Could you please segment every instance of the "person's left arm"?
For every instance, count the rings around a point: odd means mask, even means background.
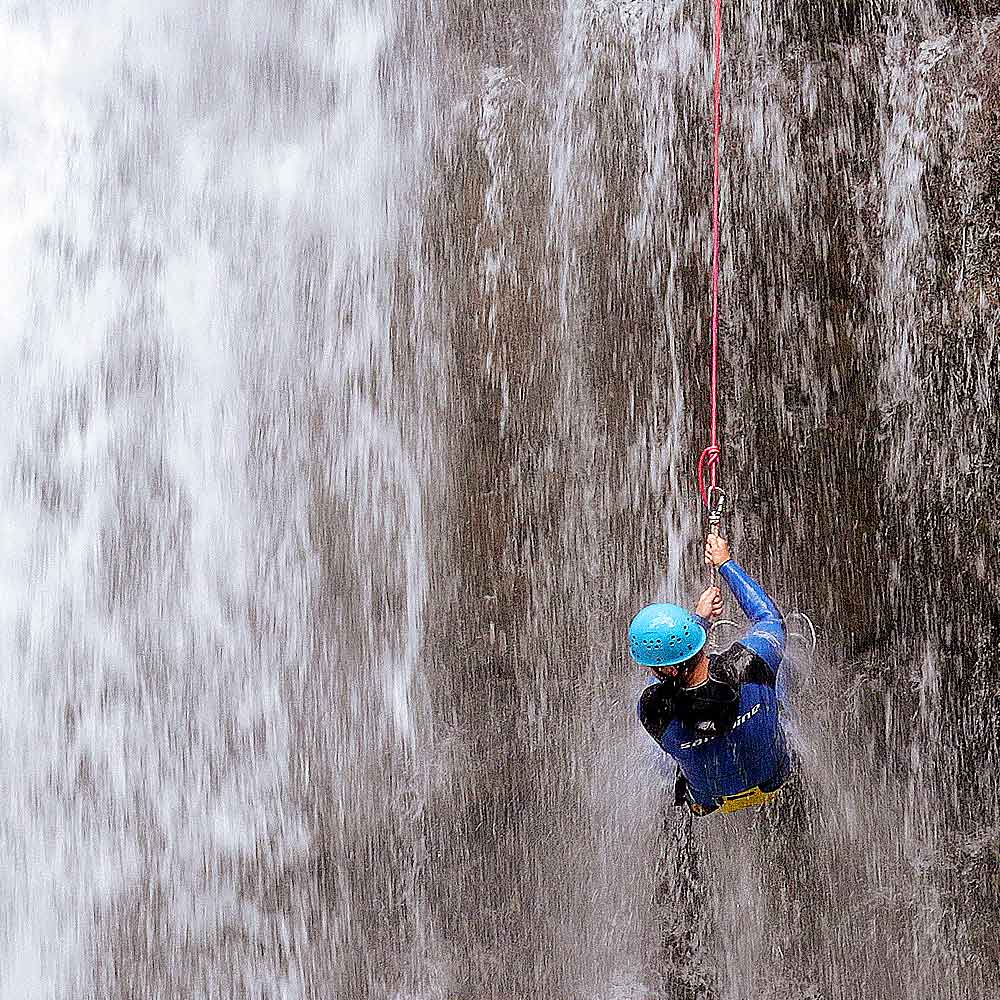
[[[720,573],[727,583],[750,622],[750,626],[745,635],[738,640],[740,644],[760,658],[776,674],[784,653],[786,637],[783,617],[775,604],[761,585],[731,558],[720,567]]]

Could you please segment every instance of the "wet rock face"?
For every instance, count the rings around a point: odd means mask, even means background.
[[[976,19],[984,19],[1000,15],[1000,4],[995,0],[940,0],[939,5],[944,15]]]
[[[996,216],[997,98],[986,4],[924,5],[892,15],[880,5],[811,5],[731,26],[724,196],[723,356],[725,475],[737,505],[727,523],[740,555],[790,605],[818,616],[826,650],[803,684],[813,764],[802,790],[762,825],[685,833],[672,815],[660,866],[663,942],[645,970],[670,995],[715,995],[756,982],[794,999],[820,995],[882,996],[909,980],[934,997],[975,995],[992,953],[978,929],[996,910],[995,894],[969,895],[954,872],[974,866],[991,761],[992,650],[1000,616],[984,577],[990,529],[976,497],[995,473],[981,458],[995,452],[993,362],[986,346],[995,334]],[[604,707],[628,713],[620,638],[630,613],[650,598],[693,594],[699,585],[692,464],[705,439],[708,25],[594,14],[564,23],[549,80],[531,80],[520,58],[482,81],[446,191],[453,245],[446,286],[472,308],[452,314],[453,392],[463,399],[464,422],[453,443],[456,531],[448,557],[464,580],[457,596],[467,624],[476,677],[459,680],[461,705],[491,720],[469,737],[496,782],[469,792],[462,825],[482,810],[500,824],[500,855],[482,847],[489,872],[531,870],[539,886],[475,912],[480,935],[496,920],[514,936],[522,990],[567,989],[574,976],[546,956],[555,912],[572,909],[578,968],[602,950],[596,915],[529,861],[537,842],[558,869],[564,817],[581,809],[574,761],[596,759],[619,730],[606,716],[582,743],[559,726]],[[554,809],[550,822],[510,821],[506,800]],[[860,921],[882,925],[893,944],[862,942],[848,929]],[[592,802],[576,857],[605,827]],[[663,517],[667,526],[667,587],[657,584]],[[965,899],[978,915],[963,931],[954,920]],[[779,938],[788,961],[775,968],[764,957]],[[616,920],[640,919],[626,892]],[[753,886],[747,860],[774,876]],[[755,907],[762,932],[747,927],[746,906]],[[953,958],[965,949],[974,957],[960,973]],[[527,907],[539,922],[529,928],[518,921]]]
[[[970,115],[964,153],[971,162],[971,171],[978,180],[978,191],[969,210],[969,217],[963,235],[967,234],[970,293],[981,292],[995,305],[1000,299],[1000,279],[996,265],[1000,257],[1000,25],[984,38],[982,65],[975,79],[974,96],[978,103]]]

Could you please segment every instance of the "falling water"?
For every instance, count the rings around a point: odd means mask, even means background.
[[[734,504],[726,525],[738,555],[786,608],[807,610],[820,626],[820,648],[795,652],[800,779],[770,808],[697,823],[671,808],[671,775],[633,717],[640,684],[621,641],[630,614],[650,599],[693,599],[703,584],[692,461],[705,442],[711,5],[614,0],[468,5],[446,0],[194,4],[186,0],[52,0],[3,6],[6,71],[0,94],[3,217],[2,684],[0,998],[319,998],[417,1000],[740,1000],[762,994],[790,1000],[988,1000],[1000,991],[995,642],[1000,616],[988,571],[997,537],[987,502],[1000,477],[995,455],[1000,182],[1000,10],[988,2],[727,4],[723,305],[723,474]]]

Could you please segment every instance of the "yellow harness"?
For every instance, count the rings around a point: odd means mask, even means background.
[[[732,813],[750,807],[762,805],[776,797],[781,792],[780,788],[767,792],[758,787],[754,787],[743,792],[728,796],[723,796],[720,801],[720,811],[724,813]]]
[[[698,816],[704,816],[716,811],[726,814],[736,812],[748,808],[765,804],[780,794],[781,787],[771,791],[764,791],[758,786],[739,793],[721,797],[716,808],[710,808],[694,803],[688,803],[692,813]]]

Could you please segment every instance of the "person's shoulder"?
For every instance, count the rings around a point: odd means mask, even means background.
[[[672,710],[674,699],[674,686],[666,682],[659,682],[648,685],[641,693],[638,708],[640,717],[665,710]]]
[[[652,737],[659,742],[664,732],[676,715],[675,694],[675,686],[667,682],[659,682],[646,687],[641,694],[638,707],[639,720]]]
[[[733,681],[760,684],[773,688],[776,682],[775,673],[767,663],[757,654],[738,641],[717,656],[715,666],[717,672],[727,674]]]

